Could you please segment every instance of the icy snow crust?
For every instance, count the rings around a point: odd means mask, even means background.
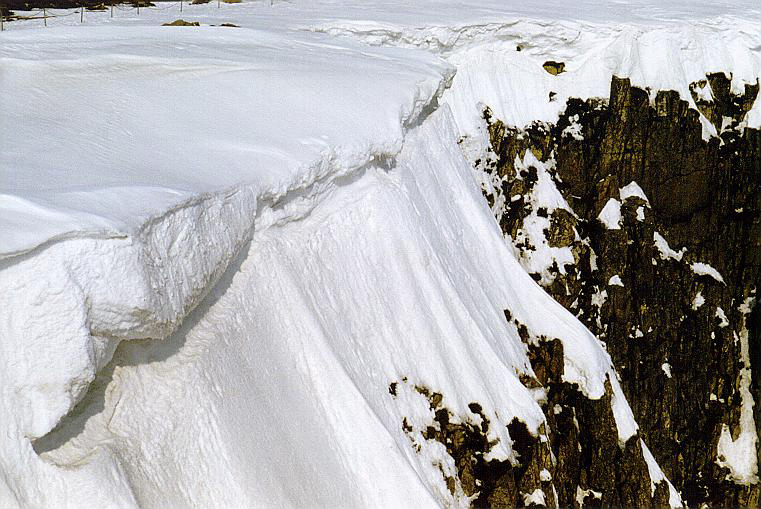
[[[516,415],[535,432],[545,417],[516,375],[532,371],[517,331],[501,314],[506,308],[535,335],[561,338],[565,351],[565,376],[591,398],[599,398],[609,378],[620,441],[633,437],[637,429],[606,352],[588,331],[529,278],[504,242],[456,142],[465,135],[476,147],[484,142],[481,103],[512,125],[556,118],[568,96],[606,97],[611,74],[630,76],[637,85],[678,89],[688,101],[687,84],[717,70],[734,72],[733,86],[755,81],[759,73],[758,5],[683,2],[664,8],[646,1],[625,9],[617,4],[545,2],[542,8],[504,3],[373,2],[356,7],[339,2],[186,6],[183,18],[209,24],[234,22],[243,29],[157,27],[179,15],[170,12],[86,13],[87,27],[74,26],[74,16],[51,21],[47,31],[30,21],[14,23],[0,37],[0,141],[0,307],[0,386],[0,505],[75,507],[311,505],[382,506],[468,504],[450,495],[436,462],[448,473],[455,467],[443,448],[430,443],[416,454],[400,426],[404,416],[418,429],[433,419],[427,401],[415,392],[391,398],[387,385],[404,377],[441,393],[454,418],[468,419],[468,402],[479,402],[493,424],[494,458],[515,459],[505,425]],[[566,73],[551,77],[540,66],[547,59],[567,62]],[[758,101],[747,125],[761,124]],[[653,461],[651,479],[663,478]]]

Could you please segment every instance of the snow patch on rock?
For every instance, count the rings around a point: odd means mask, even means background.
[[[678,251],[673,250],[663,236],[656,231],[653,235],[654,244],[658,251],[662,260],[673,259],[677,261],[681,261],[684,254],[687,250],[685,246]]]
[[[721,283],[725,283],[723,278],[719,272],[714,268],[707,263],[699,262],[695,262],[691,264],[691,269],[695,274],[708,276],[712,278]]]
[[[621,202],[620,202],[614,198],[610,198],[603,208],[598,216],[598,220],[609,230],[617,230],[621,229],[621,223],[622,219],[621,210]]]
[[[679,494],[658,465],[655,459],[644,441],[640,439],[640,443],[642,450],[648,469],[651,481],[651,493],[654,493],[656,488],[656,484],[664,481],[667,483],[669,491],[669,503],[672,508],[684,507]]]
[[[748,316],[756,305],[756,298],[752,296],[745,299],[739,309],[743,316],[742,327],[739,334],[734,333],[735,339],[740,341],[741,355],[740,359],[742,366],[736,381],[741,398],[741,409],[739,434],[735,437],[727,424],[722,424],[722,430],[717,447],[717,463],[729,470],[728,478],[736,483],[746,485],[758,483],[758,463],[756,449],[758,442],[758,433],[753,413],[754,401],[750,391],[751,383],[751,371],[749,341],[749,335],[746,323]]]
[[[573,213],[569,205],[558,189],[553,177],[550,171],[555,167],[552,159],[545,162],[540,162],[531,151],[527,149],[522,160],[518,156],[513,164],[518,175],[523,171],[532,168],[536,169],[537,180],[533,187],[531,192],[524,196],[524,200],[530,207],[531,211],[524,219],[522,227],[518,232],[513,242],[520,243],[526,242],[533,248],[515,252],[520,258],[526,270],[530,273],[537,273],[541,275],[540,284],[550,284],[554,279],[554,274],[550,269],[555,266],[562,275],[566,273],[565,266],[575,263],[571,247],[553,247],[549,245],[546,233],[551,226],[550,217],[553,211],[560,209]],[[547,214],[539,215],[540,208],[546,210]]]

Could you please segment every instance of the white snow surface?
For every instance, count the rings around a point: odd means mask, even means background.
[[[634,180],[619,190],[620,198],[622,202],[626,201],[629,197],[636,197],[641,199],[646,202],[647,206],[650,207],[649,201],[643,190],[641,188]]]
[[[679,261],[681,261],[684,254],[687,250],[685,246],[677,252],[673,248],[672,249],[666,240],[659,232],[655,231],[653,235],[654,239],[654,246],[658,249],[660,258],[663,260],[672,259]]]
[[[695,262],[690,265],[693,273],[700,275],[705,275],[710,277],[721,283],[725,283],[720,273],[714,268],[710,265],[706,263],[702,262]]]
[[[535,433],[545,416],[517,375],[531,372],[525,346],[501,312],[507,309],[536,336],[559,337],[565,345],[565,380],[577,383],[588,397],[600,398],[609,379],[620,442],[634,436],[637,428],[607,353],[585,327],[537,286],[508,249],[456,143],[463,135],[483,140],[482,104],[511,126],[556,119],[568,97],[606,97],[612,74],[630,77],[636,85],[676,89],[689,101],[688,84],[718,70],[732,72],[735,88],[758,79],[761,38],[758,2],[557,2],[407,2],[384,0],[351,5],[338,1],[187,6],[181,15],[173,9],[87,13],[82,27],[75,16],[9,23],[0,37],[0,305],[4,311],[0,326],[0,506],[130,507],[373,506],[379,507],[467,505],[467,499],[450,495],[440,471],[454,468],[442,445],[429,442],[416,454],[400,424],[405,416],[416,431],[433,420],[427,401],[413,390],[389,395],[389,384],[405,378],[442,394],[455,419],[476,419],[466,405],[478,401],[491,421],[492,457],[515,460],[505,426],[516,415]],[[566,62],[566,73],[551,77],[540,65],[549,59]],[[181,16],[203,27],[159,27]],[[761,126],[758,100],[745,125]],[[208,26],[224,22],[239,24],[239,29]]]
[[[701,292],[699,291],[698,291],[695,296],[694,298],[691,306],[693,310],[697,310],[699,308],[705,303],[705,299]]]
[[[621,229],[621,223],[622,219],[621,210],[621,202],[620,202],[614,198],[610,198],[605,205],[598,216],[598,220],[603,223],[608,230],[616,230]]]
[[[669,491],[669,503],[671,507],[682,507],[682,503],[680,495],[662,471],[651,452],[643,440],[640,439],[640,443],[645,461],[647,465],[651,481],[651,492],[654,493],[656,488],[656,484],[663,481],[667,483]]]
[[[372,164],[352,176],[326,186],[320,198],[308,193],[256,214],[253,237],[202,304],[167,339],[127,341],[73,416],[38,443],[39,459],[26,438],[42,436],[73,405],[106,357],[115,337],[159,338],[167,326],[156,316],[162,301],[137,270],[147,257],[133,252],[139,239],[71,239],[54,244],[35,256],[25,257],[1,272],[5,308],[14,310],[3,334],[4,359],[11,355],[12,370],[4,372],[4,404],[27,412],[3,412],[3,471],[12,473],[15,500],[46,505],[63,499],[72,505],[142,505],[251,506],[277,500],[289,506],[330,505],[337,496],[343,506],[400,506],[414,500],[422,504],[465,504],[465,500],[453,500],[435,463],[447,463],[444,449],[431,444],[415,455],[400,425],[404,416],[418,429],[433,419],[426,400],[413,394],[391,398],[387,386],[403,377],[441,392],[455,416],[468,417],[467,403],[482,403],[497,442],[492,457],[514,458],[505,425],[518,415],[535,433],[544,416],[531,394],[518,380],[517,373],[531,373],[525,349],[515,328],[505,322],[501,310],[507,308],[534,333],[563,339],[567,353],[565,379],[577,382],[590,397],[601,397],[606,377],[614,389],[614,409],[622,441],[637,430],[606,353],[585,328],[535,284],[507,249],[458,148],[451,115],[445,107],[408,133],[402,151],[389,166]]]
[[[524,506],[529,506],[533,505],[540,506],[546,506],[545,497],[543,490],[540,487],[529,493],[521,493],[522,497]]]
[[[445,87],[454,70],[442,60],[422,51],[364,47],[346,40],[336,47],[326,36],[210,27],[182,31],[176,27],[125,27],[98,26],[16,31],[3,35],[0,57],[3,66],[0,135],[4,147],[0,161],[3,185],[0,200],[0,257],[24,253],[47,242],[70,237],[114,238],[134,235],[172,210],[245,192],[264,204],[377,159],[394,155],[401,147],[404,126],[416,122],[421,112]]]

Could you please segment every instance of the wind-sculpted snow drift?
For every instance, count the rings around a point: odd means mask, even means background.
[[[461,20],[456,5],[444,4],[439,14],[374,5],[366,12],[330,2],[316,6],[286,5],[268,12],[254,3],[219,10],[197,6],[203,24],[233,21],[245,28],[114,26],[13,30],[0,37],[0,125],[2,189],[0,196],[0,386],[0,506],[34,507],[468,506],[681,504],[680,496],[657,465],[658,451],[644,444],[605,346],[528,275],[522,250],[502,233],[481,193],[494,182],[474,180],[473,159],[486,156],[490,141],[484,106],[509,125],[558,120],[569,97],[606,97],[612,74],[627,74],[643,86],[668,87],[688,95],[693,78],[717,65],[736,74],[731,86],[753,83],[759,72],[758,37],[702,22],[685,28],[684,13],[648,28],[617,27],[621,17],[560,23],[556,37],[546,32],[547,22],[519,18],[498,5],[475,9]],[[545,199],[573,214],[548,175]],[[551,76],[540,65],[547,60],[568,61],[566,73]],[[738,128],[759,125],[757,101]],[[529,151],[515,165],[545,168]],[[700,116],[705,138],[722,129]],[[666,49],[670,59],[653,61],[653,48]],[[159,13],[132,22],[157,25]]]

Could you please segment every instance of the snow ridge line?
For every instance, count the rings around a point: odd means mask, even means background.
[[[526,47],[535,46],[539,48],[542,44],[535,44],[534,36],[565,45],[572,43],[580,34],[578,24],[554,21],[550,22],[533,19],[514,18],[496,22],[471,23],[459,26],[427,26],[411,27],[377,23],[370,24],[339,21],[297,27],[301,30],[326,34],[336,37],[352,37],[372,46],[396,46],[423,49],[441,55],[462,49],[470,45],[492,42],[496,40],[512,41]]]

